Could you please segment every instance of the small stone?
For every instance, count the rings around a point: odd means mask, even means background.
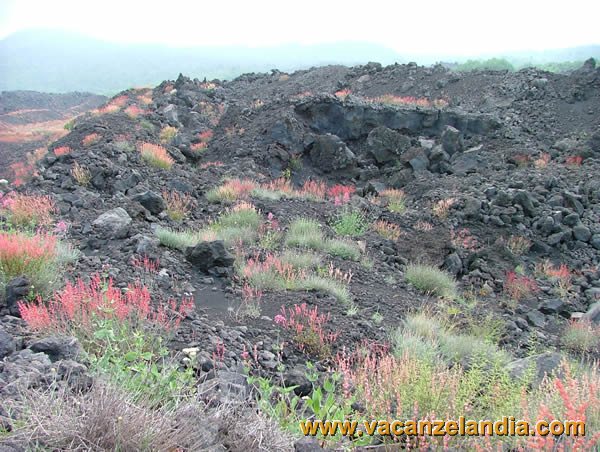
[[[16,345],[14,340],[11,335],[7,333],[4,329],[0,328],[0,360],[8,356],[13,353],[16,349]]]
[[[43,338],[31,344],[29,348],[36,353],[45,353],[50,359],[53,362],[65,359],[71,359],[76,360],[82,355],[82,350],[78,340],[72,336],[48,336],[50,337]]]
[[[132,220],[128,213],[123,208],[119,207],[103,213],[93,223],[94,226],[104,232],[108,237],[115,238],[125,238],[128,234]]]
[[[235,258],[226,248],[222,240],[207,242],[201,242],[192,247],[188,247],[185,251],[185,257],[190,262],[199,270],[205,273],[213,273],[219,276],[225,276],[232,268]]]
[[[585,242],[589,241],[592,235],[590,229],[582,224],[581,223],[573,227],[572,231],[575,238],[576,239]]]
[[[443,149],[447,154],[451,156],[456,153],[461,151],[463,147],[462,138],[459,130],[454,127],[447,125],[441,135],[441,141]]]
[[[165,210],[166,206],[164,201],[162,197],[158,194],[152,191],[147,191],[136,195],[132,197],[133,200],[139,202],[140,204],[154,215],[158,215],[160,213]]]
[[[580,215],[574,212],[569,214],[564,217],[562,222],[566,225],[572,227],[580,223]]]
[[[582,318],[588,320],[597,325],[600,325],[600,301],[598,301],[591,305],[586,313],[582,315]]]
[[[543,327],[545,324],[545,320],[543,314],[536,310],[535,311],[531,311],[527,312],[526,316],[527,320],[531,325],[536,327],[539,328]]]
[[[539,309],[542,313],[550,315],[552,314],[556,314],[563,311],[565,307],[565,303],[559,298],[554,298],[546,301],[541,305]]]

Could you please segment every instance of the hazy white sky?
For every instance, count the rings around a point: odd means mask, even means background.
[[[522,50],[539,50],[589,44],[600,44],[600,1],[596,0],[533,0],[440,0],[366,0],[358,2],[353,0],[301,0],[292,2],[284,0],[179,1],[175,0],[150,1],[106,0],[93,2],[84,0],[0,0],[0,38],[22,29],[43,27],[76,31],[111,41],[156,42],[177,46],[242,44],[252,46],[274,45],[292,42],[301,43],[315,43],[353,40],[380,43],[400,52],[413,53],[430,53],[462,55]]]

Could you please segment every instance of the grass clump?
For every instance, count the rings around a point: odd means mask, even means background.
[[[129,153],[133,152],[135,149],[135,147],[133,143],[123,140],[118,140],[120,141],[116,141],[114,145],[116,149],[122,152]]]
[[[429,315],[422,313],[407,316],[403,323],[403,329],[419,337],[429,340],[433,340],[437,339],[444,329],[446,327],[438,319]]]
[[[508,364],[509,356],[494,345],[472,336],[451,334],[446,333],[441,335],[438,340],[439,353],[446,362],[453,363],[469,364],[476,360],[491,361],[504,365]]]
[[[302,290],[323,292],[333,296],[338,301],[348,305],[352,303],[350,292],[346,284],[340,281],[330,278],[315,275],[311,275],[298,283],[298,288]]]
[[[424,293],[444,297],[453,298],[457,296],[457,288],[456,281],[447,272],[443,271],[432,265],[418,264],[410,264],[406,267],[405,274],[406,280],[416,288]]]
[[[291,247],[300,247],[307,248],[319,251],[324,249],[326,245],[325,237],[321,229],[321,225],[315,220],[307,218],[298,218],[289,225],[287,234],[285,240],[285,245]]]
[[[242,202],[230,209],[229,209],[227,213],[218,218],[218,223],[219,227],[224,228],[232,227],[243,228],[245,227],[258,229],[261,222],[261,216],[257,209],[251,203]]]
[[[163,169],[171,169],[174,163],[174,159],[170,156],[165,148],[161,146],[149,143],[142,143],[139,148],[141,155],[143,161],[156,168]]]
[[[212,231],[216,234],[217,238],[222,240],[228,245],[232,245],[236,243],[249,244],[255,243],[258,239],[258,231],[262,221],[260,213],[252,204],[246,202],[242,202],[231,208],[223,215],[219,217],[217,221],[213,222],[205,231],[208,232]]]
[[[379,197],[390,212],[396,213],[400,214],[404,212],[406,208],[406,197],[405,193],[401,190],[395,189],[387,189],[379,192]]]
[[[271,201],[278,201],[283,198],[285,194],[281,192],[268,189],[267,188],[257,187],[251,193],[254,198],[262,200]]]
[[[180,422],[183,418],[191,416],[201,417],[205,411],[198,405],[185,405],[180,407],[155,409],[145,400],[132,396],[112,382],[97,382],[87,392],[74,392],[65,387],[51,387],[47,389],[27,389],[19,402],[9,402],[10,408],[24,415],[22,426],[16,428],[6,437],[10,442],[27,445],[27,450],[53,450],[140,451],[177,450],[183,448],[187,450],[202,450],[209,447],[202,430],[192,422]]]
[[[214,203],[230,204],[240,199],[247,198],[256,187],[257,183],[249,179],[230,179],[220,186],[213,188],[205,193],[205,197],[209,202]]]
[[[369,222],[364,214],[360,210],[345,208],[342,211],[333,222],[331,226],[335,232],[339,235],[351,237],[356,237],[364,234],[369,228]]]
[[[269,253],[262,259],[257,256],[251,258],[244,262],[238,262],[236,266],[239,276],[243,279],[252,287],[259,290],[268,290],[317,291],[327,293],[333,296],[339,301],[346,304],[351,304],[351,296],[348,285],[352,277],[352,273],[344,273],[330,265],[329,269],[317,269],[317,273],[313,272],[308,266],[316,263],[317,258],[306,255],[301,256],[288,254],[284,257]]]
[[[171,229],[159,227],[155,232],[162,245],[183,251],[188,247],[193,246],[202,241],[207,241],[222,240],[229,246],[239,243],[246,244],[250,244],[255,243],[258,239],[258,230],[262,221],[260,214],[252,204],[242,202],[229,210],[215,221],[210,224],[206,227],[198,231],[185,230],[181,231],[175,231]]]
[[[358,261],[361,256],[360,250],[357,245],[351,242],[344,240],[332,239],[326,241],[325,251],[332,256],[339,257],[346,260]]]
[[[296,269],[314,269],[321,265],[321,257],[315,253],[307,252],[300,252],[292,250],[285,250],[281,256],[282,262],[290,265]]]
[[[411,344],[422,351],[426,351],[426,356],[434,356],[438,359],[449,364],[457,364],[469,365],[477,361],[487,361],[504,365],[509,361],[508,355],[501,350],[494,344],[482,339],[469,335],[453,333],[447,324],[434,317],[422,313],[408,316],[404,321],[403,325],[392,334],[392,343],[399,345],[396,354],[398,355],[408,350]]]
[[[79,185],[86,187],[90,184],[92,177],[91,172],[85,166],[81,166],[78,162],[74,162],[73,166],[71,170],[71,174],[73,178],[77,183]]]
[[[318,251],[324,251],[330,255],[349,260],[359,261],[361,253],[357,245],[349,241],[336,239],[327,239],[322,231],[321,226],[316,220],[307,218],[299,218],[290,223],[284,242],[287,247],[295,247],[306,248]]]
[[[162,195],[166,205],[166,211],[169,218],[174,221],[181,221],[188,215],[195,202],[193,197],[188,193],[181,193],[177,191],[169,191],[163,190]]]
[[[160,242],[160,244],[169,248],[177,249],[183,251],[188,247],[193,246],[200,241],[200,237],[198,233],[190,230],[176,231],[168,228],[158,227],[155,232]]]

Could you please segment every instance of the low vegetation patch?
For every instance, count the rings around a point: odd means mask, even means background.
[[[71,170],[71,174],[73,178],[77,184],[85,187],[89,185],[91,181],[92,177],[90,171],[86,167],[81,165],[77,162],[74,162],[73,166]]]
[[[311,249],[319,251],[325,249],[325,237],[320,225],[317,220],[306,218],[298,218],[289,225],[285,241],[285,245],[291,247],[299,247]]]
[[[595,325],[588,320],[580,320],[578,321],[570,321],[563,334],[562,341],[565,347],[573,351],[586,353],[600,350],[600,326]]]
[[[356,261],[360,259],[361,252],[357,245],[349,241],[336,239],[327,239],[324,234],[318,221],[308,218],[299,218],[290,223],[284,242],[286,246],[310,249],[316,251],[322,251],[334,256],[340,257],[346,259]]]
[[[32,284],[32,293],[43,292],[54,286],[58,281],[61,269],[58,261],[59,257],[56,237],[48,234],[38,233],[31,235],[19,232],[0,232],[0,285],[4,285],[12,279],[19,276],[26,276]]]
[[[187,230],[177,231],[167,228],[160,227],[156,229],[155,233],[159,240],[160,244],[169,248],[178,249],[182,251],[188,247],[196,244],[202,239],[198,232]]]
[[[390,212],[397,213],[403,213],[406,208],[406,196],[403,190],[395,189],[386,189],[379,192],[377,196],[371,199],[374,204],[381,205],[387,208]]]
[[[0,213],[12,227],[21,228],[33,229],[37,227],[48,227],[53,221],[57,210],[54,202],[51,197],[42,195],[29,195],[21,193],[13,192],[3,196],[0,192]]]
[[[187,404],[176,407],[154,408],[151,401],[131,395],[113,383],[97,382],[89,391],[75,393],[65,388],[56,388],[52,387],[47,390],[31,389],[27,390],[20,401],[10,403],[10,408],[24,414],[23,423],[10,433],[9,440],[25,444],[35,450],[98,450],[107,451],[142,450],[146,451],[189,450],[204,450],[208,445],[205,438],[205,431],[194,422],[181,422],[181,418],[203,418],[205,411],[200,405]]]
[[[334,220],[331,225],[334,231],[339,235],[352,237],[356,237],[364,234],[369,229],[369,222],[364,213],[356,209],[344,208],[337,216]]]
[[[384,220],[378,220],[371,226],[373,230],[381,236],[389,240],[395,241],[399,239],[401,235],[401,229],[397,224],[388,222]]]
[[[216,203],[232,203],[239,200],[247,200],[252,197],[258,199],[273,201],[277,201],[283,198],[291,198],[302,199],[317,202],[321,202],[327,199],[333,201],[337,205],[341,205],[347,203],[350,199],[351,194],[356,190],[353,186],[335,185],[328,188],[324,182],[310,180],[306,181],[299,189],[295,189],[289,179],[285,177],[281,177],[272,181],[260,184],[252,180],[246,179],[232,179],[227,181],[223,184],[208,191],[205,196],[209,202]]]
[[[161,143],[166,144],[170,144],[177,134],[178,130],[176,127],[169,126],[165,126],[165,127],[161,129],[160,136],[159,136]]]
[[[178,328],[181,321],[193,308],[193,300],[185,298],[180,302],[171,300],[153,305],[150,290],[138,281],[129,285],[125,292],[116,287],[111,279],[103,280],[97,275],[87,284],[80,280],[74,283],[68,283],[63,289],[47,300],[38,299],[30,302],[20,302],[18,306],[21,316],[34,331],[44,334],[57,333],[72,335],[78,338],[89,358],[93,369],[133,395],[145,398],[158,406],[173,402],[180,397],[182,390],[192,391],[192,372],[179,372],[178,366],[167,361],[168,351],[163,341]]]
[[[88,147],[92,145],[97,143],[100,140],[101,136],[97,133],[92,133],[85,136],[82,141],[82,145],[85,147]]]
[[[167,208],[166,211],[169,218],[174,221],[181,221],[188,215],[194,203],[193,197],[188,193],[183,194],[177,191],[163,191],[162,196],[165,202]]]
[[[240,199],[247,198],[250,193],[255,189],[257,184],[253,181],[248,179],[233,179],[227,181],[222,185],[206,192],[205,196],[208,201],[212,203],[232,203]]]
[[[351,295],[348,288],[352,275],[342,272],[331,265],[328,269],[314,271],[306,265],[305,256],[301,259],[290,259],[289,254],[284,257],[270,253],[261,259],[258,255],[253,257],[244,262],[238,262],[237,267],[238,274],[252,287],[261,290],[269,290],[316,291],[326,293],[331,295],[344,304],[351,304]],[[293,264],[301,264],[296,266]]]
[[[258,234],[262,221],[261,213],[252,204],[245,202],[241,202],[229,209],[215,221],[202,231],[204,234],[212,232],[216,234],[217,238],[222,240],[228,245],[232,245],[240,243],[246,245],[254,243],[258,240]]]
[[[431,265],[421,264],[409,264],[406,268],[405,273],[405,277],[408,282],[416,288],[424,293],[439,296],[453,298],[457,296],[457,290],[456,281],[452,278],[450,274]]]
[[[519,274],[514,271],[508,271],[504,284],[504,291],[511,301],[516,303],[523,299],[531,296],[539,290],[535,280],[527,276]]]
[[[143,161],[156,168],[165,169],[169,169],[173,166],[174,162],[173,158],[170,156],[165,148],[161,146],[149,143],[143,143],[139,146],[139,150]]]
[[[330,319],[330,313],[325,314],[320,312],[317,306],[310,307],[305,303],[300,304],[296,304],[288,309],[284,306],[282,306],[279,314],[275,316],[274,322],[286,330],[292,333],[294,342],[299,349],[304,352],[321,357],[329,357],[331,354],[331,346],[336,340],[339,335],[339,333],[326,330],[326,326]]]

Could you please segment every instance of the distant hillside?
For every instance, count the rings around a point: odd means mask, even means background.
[[[153,86],[166,79],[175,79],[180,72],[193,78],[222,79],[231,79],[244,73],[255,72],[266,72],[275,68],[287,72],[317,66],[336,64],[352,66],[374,61],[384,65],[414,61],[420,64],[432,64],[440,61],[461,63],[471,59],[505,58],[516,68],[531,64],[581,62],[590,57],[600,57],[600,46],[589,46],[540,52],[526,52],[496,55],[474,55],[468,56],[399,54],[395,51],[380,45],[364,42],[346,42],[312,45],[287,44],[273,47],[247,48],[241,46],[177,48],[153,44],[122,44],[106,42],[69,32],[42,30],[32,30],[15,33],[0,41],[0,90],[32,90],[50,92],[86,91],[111,95],[134,86]]]
[[[77,116],[95,108],[106,102],[107,98],[99,95],[78,92],[61,94],[53,94],[30,91],[0,92],[0,178],[8,178],[17,177],[19,172],[25,173],[29,171],[22,163],[31,157],[36,149],[44,148],[50,143],[66,134],[65,124]]]
[[[395,52],[382,46],[361,42],[318,45],[287,45],[265,48],[221,47],[187,48],[174,48],[157,45],[122,44],[110,43],[70,33],[51,31],[30,31],[16,33],[0,41],[0,90],[14,90],[25,89],[49,92],[82,91],[110,94],[135,86],[155,85],[166,79],[176,78],[180,72],[192,77],[230,79],[247,72],[264,72],[274,68],[287,71],[329,64],[355,65],[375,61],[388,64],[401,60]]]

